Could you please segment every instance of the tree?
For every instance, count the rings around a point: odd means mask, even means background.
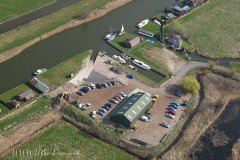
[[[196,95],[198,94],[200,89],[200,85],[196,78],[193,76],[187,76],[183,78],[181,84],[184,91],[188,93],[192,93]]]

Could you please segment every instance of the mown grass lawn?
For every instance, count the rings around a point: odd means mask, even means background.
[[[19,95],[29,90],[31,90],[27,85],[23,84],[20,85],[0,95],[0,110],[1,108],[0,116],[9,111],[9,108],[5,105],[12,100],[18,100],[18,95]],[[20,102],[21,104],[20,108],[23,104],[27,104],[24,102]],[[32,91],[33,93],[37,94],[36,92]]]
[[[83,66],[82,66],[83,61],[87,58],[90,58],[92,51],[90,50],[88,51],[87,51],[80,53],[77,55],[59,64],[50,69],[46,72],[39,76],[38,78],[49,86],[52,91],[62,84],[70,80],[72,78],[70,77],[73,72],[74,76]]]
[[[113,40],[108,42],[117,48],[121,50],[126,52],[130,50],[132,48],[128,48],[124,46],[124,41],[127,39],[131,40],[132,39],[136,37],[137,37],[137,35],[129,34],[131,33],[127,33],[121,36],[115,36],[117,37]]]
[[[46,155],[32,156],[16,156],[11,153],[4,157],[4,159],[9,160],[15,160],[16,158],[19,160],[26,160],[30,159],[41,160],[50,160],[54,159],[61,160],[83,159],[114,160],[126,160],[135,159],[134,157],[123,151],[115,147],[101,141],[73,127],[68,124],[63,123],[59,123],[46,131],[35,138],[31,140],[17,149],[14,150],[14,153],[18,153],[21,150],[28,150],[33,152],[36,151],[41,151],[45,150],[45,153],[49,153],[49,155],[45,154]]]
[[[240,17],[239,19],[240,11],[240,0],[213,0],[215,1],[210,1],[205,4],[188,15],[175,21],[175,22],[169,24],[167,27],[168,32],[179,32],[183,35],[189,39],[189,40],[195,47],[200,53],[202,55],[213,58],[221,58],[228,57],[235,58],[240,57],[240,36],[239,32],[240,24]]]
[[[18,17],[19,16],[26,13],[39,8],[47,5],[56,1],[57,0],[39,0],[35,1],[31,0],[1,0],[0,5],[0,23],[7,20]]]
[[[27,108],[25,108],[19,112],[6,118],[1,121],[0,122],[0,133],[3,133],[17,125],[34,116],[38,116],[45,111],[49,109],[50,109],[50,100],[44,97],[41,97]]]

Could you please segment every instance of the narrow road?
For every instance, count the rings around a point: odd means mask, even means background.
[[[19,17],[8,21],[4,23],[0,24],[0,34],[1,34],[28,23],[36,19],[43,17],[47,15],[63,8],[69,5],[73,4],[78,1],[81,1],[79,0],[57,0],[56,2],[49,5],[36,10],[28,13]]]

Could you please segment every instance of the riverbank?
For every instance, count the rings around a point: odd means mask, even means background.
[[[0,35],[1,44],[0,47],[0,63],[4,62],[21,53],[25,49],[35,44],[56,34],[68,29],[73,28],[82,24],[86,23],[103,16],[115,9],[116,9],[132,1],[133,0],[121,0],[98,2],[98,3],[93,0],[91,2],[83,0],[75,5],[73,5],[50,15],[34,21],[29,24],[23,26],[16,29]],[[76,6],[82,7],[77,9]],[[76,12],[72,12],[75,8]],[[42,24],[43,20],[46,24]],[[70,18],[68,14],[71,14]],[[81,9],[84,11],[79,11]],[[67,19],[65,17],[68,15]]]

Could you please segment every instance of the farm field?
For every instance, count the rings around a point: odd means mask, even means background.
[[[21,123],[30,118],[34,116],[38,116],[39,115],[45,111],[49,109],[50,109],[50,100],[44,97],[42,97],[40,98],[30,106],[17,113],[14,113],[14,115],[11,115],[4,119],[0,121],[0,132],[3,133],[8,130]]]
[[[191,42],[200,54],[207,57],[216,58],[224,58],[226,57],[231,58],[235,58],[240,57],[240,33],[239,35],[240,21],[239,17],[240,11],[240,1],[236,0],[213,0],[215,1],[210,1],[205,4],[199,8],[198,8],[188,15],[185,16],[168,25],[166,29],[170,33],[175,32],[179,32]]]
[[[240,72],[240,62],[231,62],[230,64],[231,68],[235,71]]]
[[[31,90],[27,85],[23,84],[20,85],[6,92],[1,95],[0,96],[0,108],[1,110],[0,115],[1,115],[9,111],[9,108],[5,105],[9,102],[14,99],[18,101],[17,96],[20,94],[29,90]],[[20,101],[21,105],[25,103],[26,102],[21,102]],[[37,94],[36,93],[36,92],[33,91],[33,93]]]
[[[59,160],[64,159],[62,160],[73,159],[112,159],[121,160],[136,159],[127,153],[120,150],[115,147],[109,145],[83,132],[81,132],[77,129],[67,124],[63,123],[59,123],[45,131],[45,132],[39,135],[35,138],[24,144],[19,148],[14,150],[15,155],[21,150],[41,151],[45,150],[45,154],[37,156],[32,155],[28,156],[18,156],[19,160],[23,159],[25,160],[29,159],[42,160],[58,159]],[[9,160],[12,160],[16,158],[14,154],[11,153],[2,158]]]
[[[73,72],[74,76],[82,67],[84,61],[89,59],[91,55],[92,51],[90,50],[88,51],[87,51],[80,53],[77,55],[59,64],[50,69],[46,72],[39,76],[39,80],[40,80],[47,84],[52,90],[55,89],[62,84],[70,80],[72,78],[70,77]]]
[[[0,7],[0,23],[4,22],[2,21],[7,21],[7,20],[15,18],[33,10],[40,8],[56,1],[57,0],[40,0],[36,1],[30,0],[1,0]]]

